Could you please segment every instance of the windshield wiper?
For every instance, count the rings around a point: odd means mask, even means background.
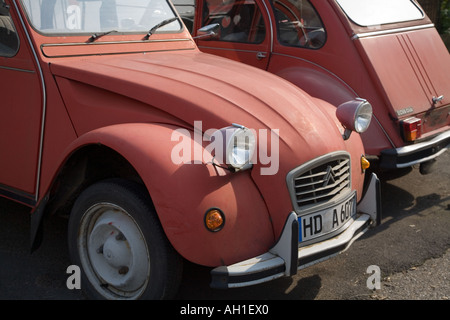
[[[179,17],[172,17],[174,18],[167,19],[162,21],[151,28],[144,38],[144,40],[148,40],[151,35],[158,29],[179,19],[177,18]]]
[[[112,30],[108,31],[100,33],[96,33],[91,36],[88,40],[88,42],[93,42],[99,38],[103,36],[107,35],[114,32],[118,32],[115,30]]]

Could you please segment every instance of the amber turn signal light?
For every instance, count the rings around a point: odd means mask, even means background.
[[[362,172],[363,172],[370,167],[370,163],[368,159],[363,156],[361,156],[361,166]]]
[[[216,208],[211,208],[206,212],[204,220],[205,224],[206,227],[209,231],[214,232],[220,231],[223,227],[225,223],[225,217],[223,213],[220,209]]]

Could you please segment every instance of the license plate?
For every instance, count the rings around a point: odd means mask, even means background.
[[[356,193],[354,193],[348,198],[339,204],[327,209],[306,215],[298,218],[299,226],[299,242],[305,242],[325,235],[341,228],[356,215]]]

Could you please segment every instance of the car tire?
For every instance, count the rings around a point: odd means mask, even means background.
[[[74,204],[69,220],[68,239],[69,253],[73,264],[81,267],[81,288],[86,296],[93,299],[169,299],[174,297],[181,281],[182,265],[182,259],[173,248],[166,237],[146,190],[136,183],[120,179],[102,181],[94,184],[83,191]]]

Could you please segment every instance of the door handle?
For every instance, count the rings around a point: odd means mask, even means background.
[[[256,54],[256,58],[259,60],[260,60],[267,57],[267,54],[264,52],[259,52]]]
[[[433,96],[432,100],[433,104],[433,106],[436,105],[436,104],[444,99],[444,95],[441,95],[438,97]]]

